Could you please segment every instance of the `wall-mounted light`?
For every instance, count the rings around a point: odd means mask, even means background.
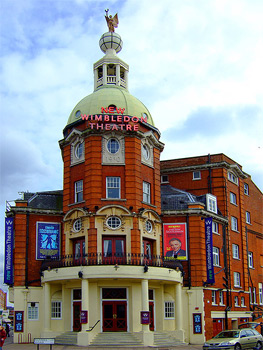
[[[145,265],[144,268],[144,273],[148,272],[148,268],[149,269],[147,265]]]
[[[83,273],[84,272],[80,271],[78,273],[79,278],[83,278]]]
[[[114,269],[115,267],[116,272],[119,267],[118,264],[115,264]]]

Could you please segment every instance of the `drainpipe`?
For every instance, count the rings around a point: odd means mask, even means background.
[[[26,215],[26,255],[25,259],[26,257],[25,266],[25,286],[27,289],[29,284],[28,281],[28,254],[29,238],[29,212],[27,212]]]
[[[223,247],[224,261],[224,265],[225,277],[223,277],[223,280],[226,282],[222,284],[226,289],[226,299],[225,318],[225,328],[227,331],[228,327],[228,312],[230,309],[230,305],[229,285],[229,279],[228,260],[227,254],[228,252],[227,248],[226,229],[226,225],[223,225]]]
[[[212,193],[212,172],[211,167],[209,167],[209,171],[208,182],[208,187],[209,193],[213,194]],[[208,154],[208,164],[211,164],[211,156],[212,155]]]

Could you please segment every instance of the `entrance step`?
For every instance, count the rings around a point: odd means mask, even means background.
[[[176,338],[171,334],[168,332],[154,332],[154,345],[160,347],[170,347],[175,346],[186,345],[185,343],[181,341]]]
[[[55,338],[55,344],[60,345],[77,345],[77,332],[73,332],[69,331],[60,335]]]
[[[132,333],[124,332],[104,332],[97,334],[97,335],[93,340],[90,345],[91,346],[103,347],[104,346],[108,348],[108,347],[112,347],[117,348],[115,347],[130,346],[143,346],[142,342]]]

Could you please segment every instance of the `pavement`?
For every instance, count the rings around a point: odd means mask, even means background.
[[[49,345],[39,345],[39,348],[36,347],[38,346],[32,343],[28,344],[21,344],[13,343],[13,337],[11,336],[7,337],[5,343],[3,347],[3,350],[55,350],[108,350],[110,349],[115,350],[115,348],[111,347],[95,347],[89,346],[85,347],[66,345],[52,345],[52,349]],[[171,347],[160,347],[162,348],[154,347],[118,347],[118,350],[149,350],[147,349],[156,350],[189,350],[202,349],[202,345],[185,345],[183,346],[179,345],[181,346]]]

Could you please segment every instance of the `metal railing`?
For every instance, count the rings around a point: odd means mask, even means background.
[[[106,255],[102,253],[88,253],[90,254],[76,255],[66,255],[59,258],[53,258],[47,259],[42,262],[41,271],[66,267],[81,266],[111,265],[119,266],[120,265],[143,266],[164,267],[179,270],[183,273],[183,267],[180,260],[174,259],[169,258],[169,260],[165,257],[160,255],[152,256],[147,255],[143,254],[116,254]]]

